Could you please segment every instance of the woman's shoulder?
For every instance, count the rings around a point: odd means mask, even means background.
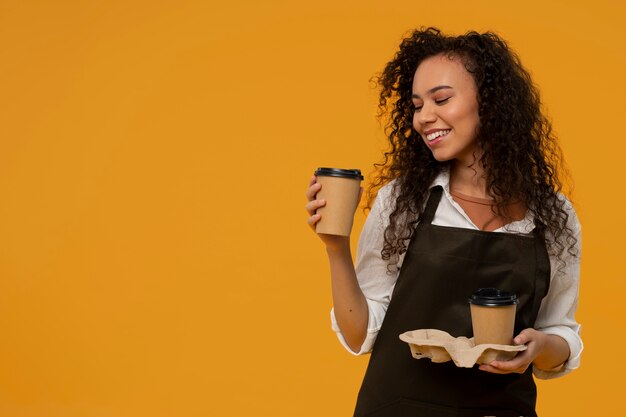
[[[563,250],[567,253],[573,241],[577,247],[573,249],[575,253],[580,253],[581,225],[574,205],[569,197],[562,193],[557,193],[556,196],[558,201],[556,209],[553,215],[553,227],[559,230],[558,237],[555,238],[554,234],[557,230],[550,228],[546,228],[545,233],[545,237],[547,241],[559,240],[561,246],[563,244]]]
[[[580,230],[580,223],[576,211],[575,207],[570,198],[560,192],[556,194],[558,199],[562,203],[561,207],[568,217],[567,222],[569,227],[574,231]]]
[[[381,222],[384,222],[384,219],[388,218],[390,213],[392,212],[395,205],[395,199],[394,197],[396,192],[395,185],[397,182],[396,178],[387,183],[382,186],[377,192],[376,197],[374,203],[372,207],[372,212],[377,213]]]
[[[378,199],[380,199],[384,200],[389,198],[395,191],[395,186],[398,180],[396,179],[392,179],[381,187],[378,191],[377,196]]]

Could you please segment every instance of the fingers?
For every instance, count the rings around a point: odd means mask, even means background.
[[[322,199],[318,200],[314,199],[321,188],[321,184],[317,183],[317,179],[314,174],[310,179],[309,183],[309,187],[305,194],[307,198],[308,202],[305,206],[305,208],[310,215],[309,219],[307,219],[307,223],[314,231],[316,228],[316,223],[321,219],[321,215],[316,213],[316,210],[321,207],[325,206],[326,201]]]
[[[322,199],[320,200],[313,200],[308,202],[305,206],[305,208],[310,215],[314,215],[317,209],[326,205],[326,200]]]
[[[534,336],[533,331],[534,333],[534,329],[525,329],[518,335],[513,339],[513,342],[517,345],[521,345],[529,343],[533,340]]]
[[[499,370],[499,369],[492,366],[488,364],[483,364],[479,366],[479,370],[481,370],[487,372],[499,374],[504,374],[504,372]]]
[[[488,372],[499,374],[518,373],[522,374],[526,371],[530,364],[527,358],[521,358],[525,355],[520,355],[514,359],[510,361],[493,361],[488,364],[480,365],[479,369]]]
[[[307,223],[314,231],[316,227],[316,223],[320,220],[321,216],[318,214],[313,214],[308,220],[307,218]]]
[[[312,176],[309,184],[309,188],[307,190],[305,194],[307,198],[308,201],[314,200],[315,196],[319,191],[321,188],[321,184],[317,183],[316,178],[316,176]]]
[[[517,373],[521,374],[525,373],[528,367],[529,366],[513,369],[512,370],[506,369],[502,369],[497,367],[490,364],[484,364],[479,367],[480,370],[496,374],[504,374]]]
[[[496,374],[504,374],[517,373],[522,374],[526,371],[527,367],[525,368],[519,368],[512,370],[507,370],[501,369],[492,365],[493,364],[484,364],[479,367],[480,370]]]
[[[310,225],[314,225],[319,220],[320,216],[316,214],[316,210],[326,204],[326,201],[322,199],[318,200],[315,199],[316,194],[321,188],[321,184],[316,182],[316,177],[317,176],[313,175],[310,180],[308,189],[305,194],[309,201],[304,207],[311,216],[307,221]]]
[[[316,176],[314,175],[310,178],[309,187],[306,192],[306,196],[309,201],[305,206],[305,208],[310,215],[309,219],[307,219],[307,223],[314,231],[316,227],[316,223],[320,220],[321,216],[320,214],[316,214],[316,210],[321,207],[325,206],[326,201],[322,199],[320,200],[316,200],[315,197],[317,193],[321,188],[321,184],[317,183]]]
[[[488,364],[492,372],[497,373],[524,373],[531,363],[531,359],[527,352],[518,355],[510,361],[493,361]]]

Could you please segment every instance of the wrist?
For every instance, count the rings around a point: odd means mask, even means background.
[[[540,335],[539,344],[540,348],[538,354],[533,361],[533,364],[539,369],[547,371],[554,371],[562,368],[569,358],[570,354],[569,346],[565,340],[561,337],[556,335],[548,334],[538,331]]]
[[[350,242],[349,237],[342,237],[336,236],[336,238],[326,242],[326,251],[329,256],[350,255]]]

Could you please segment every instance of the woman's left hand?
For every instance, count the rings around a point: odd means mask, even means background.
[[[523,374],[535,359],[543,350],[546,344],[547,335],[541,332],[531,328],[527,328],[513,339],[514,344],[519,345],[526,344],[527,350],[520,352],[514,359],[507,361],[493,361],[488,364],[480,365],[479,369],[488,372],[500,374],[517,373]]]

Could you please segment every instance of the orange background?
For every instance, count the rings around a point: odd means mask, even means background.
[[[312,171],[319,166],[360,167],[367,174],[380,158],[385,139],[374,117],[376,94],[368,80],[387,63],[405,32],[420,25],[435,25],[450,33],[492,29],[507,39],[533,74],[561,140],[576,185],[574,199],[585,233],[579,318],[586,346],[581,368],[565,378],[539,383],[539,413],[544,416],[619,415],[625,364],[614,358],[626,332],[623,191],[624,124],[626,6],[617,1],[456,1],[435,2],[315,1],[51,1],[1,0],[0,9],[0,416],[347,416],[351,412],[368,357],[354,358],[344,351],[329,328],[330,290],[324,247],[306,225],[304,192]],[[358,211],[355,230],[359,232],[365,216]]]

